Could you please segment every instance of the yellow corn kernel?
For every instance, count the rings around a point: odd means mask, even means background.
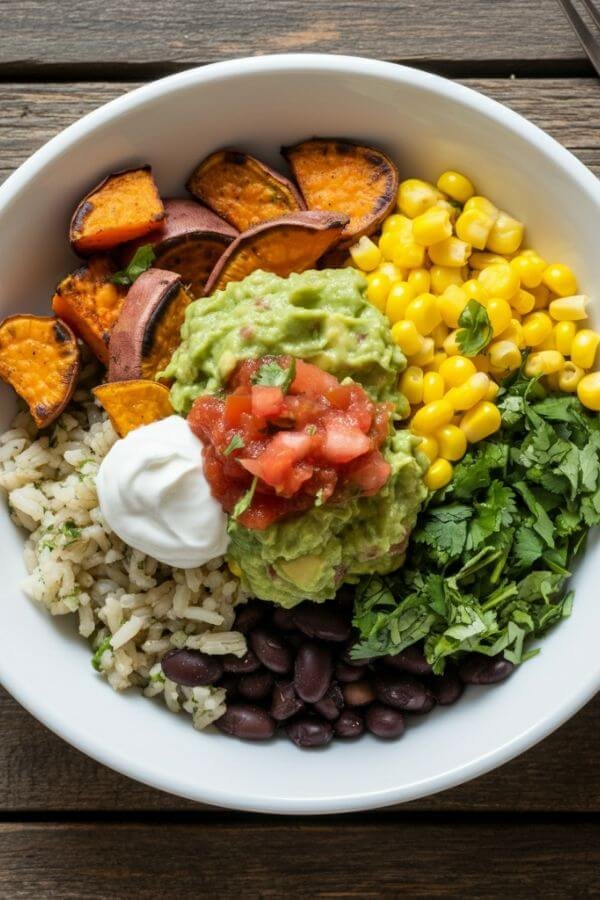
[[[477,371],[487,374],[490,372],[490,362],[489,357],[485,354],[480,354],[472,358],[472,359]]]
[[[409,358],[409,363],[413,365],[424,367],[430,364],[434,359],[435,353],[434,340],[430,337],[422,337],[421,340],[422,341],[420,350]]]
[[[453,227],[459,212],[459,210],[456,205],[456,204],[446,199],[440,199],[436,204],[436,208],[444,209],[448,212],[449,218]]]
[[[427,372],[423,378],[423,388],[422,403],[427,404],[440,399],[444,396],[445,390],[445,384],[443,379],[439,372]]]
[[[547,313],[541,311],[537,311],[528,315],[523,321],[523,335],[526,346],[534,347],[540,344],[551,335],[553,328],[553,321]]]
[[[380,273],[371,273],[367,278],[367,284],[366,295],[369,301],[378,309],[385,313],[386,301],[392,285],[390,280],[387,276]]]
[[[445,459],[439,458],[432,463],[424,476],[424,483],[430,491],[438,490],[444,487],[451,481],[453,473],[452,465]]]
[[[238,577],[242,577],[242,571],[240,567],[234,559],[227,558],[227,564],[230,571],[234,576]]]
[[[443,198],[440,192],[430,183],[417,179],[407,179],[400,184],[397,201],[398,210],[406,216],[412,219],[423,213]]]
[[[488,400],[483,400],[464,414],[461,421],[460,427],[469,443],[475,443],[488,437],[499,429],[501,424],[501,415],[497,406]]]
[[[443,362],[448,359],[446,352],[442,350],[436,350],[430,362],[426,365],[425,370],[427,372],[438,372]]]
[[[405,318],[413,322],[421,335],[429,335],[442,320],[440,312],[438,311],[436,298],[430,292],[419,295],[409,302],[405,310]]]
[[[571,345],[570,354],[572,362],[576,365],[584,369],[593,368],[597,350],[600,343],[600,334],[597,333],[590,329],[581,329],[574,337]]]
[[[411,234],[412,228],[411,220],[405,216],[400,214],[392,214],[385,219],[382,226],[382,233],[385,234],[392,232],[399,232],[407,236]]]
[[[542,382],[545,388],[550,391],[555,392],[560,391],[560,386],[559,382],[561,373],[552,373],[548,375],[542,377]]]
[[[437,185],[438,189],[449,196],[454,200],[462,204],[466,203],[475,193],[475,189],[472,183],[467,177],[456,171],[452,170],[447,170],[438,177]]]
[[[430,464],[437,458],[439,454],[437,441],[432,436],[423,436],[417,449],[426,455],[429,460]]]
[[[454,414],[454,410],[446,397],[422,406],[414,415],[410,424],[411,430],[418,434],[428,435],[432,435],[451,421]]]
[[[547,266],[543,273],[543,283],[554,293],[562,297],[573,295],[577,294],[577,280],[575,275],[569,266],[559,263],[555,263]]]
[[[452,331],[444,341],[443,348],[449,357],[460,354],[461,352],[460,346],[458,344],[457,340],[458,328],[457,330]]]
[[[536,351],[553,350],[557,350],[554,331],[552,331],[542,342],[536,345],[535,349]]]
[[[461,385],[450,389],[446,394],[445,398],[455,411],[464,411],[471,408],[484,399],[488,390],[490,378],[486,373],[479,371],[472,375]]]
[[[518,289],[514,295],[508,298],[511,305],[521,316],[527,314],[533,310],[535,306],[535,298],[533,294],[526,290]]]
[[[438,445],[438,452],[441,457],[450,461],[457,461],[463,457],[467,448],[467,442],[463,431],[454,424],[450,423],[439,430],[435,435]]]
[[[434,264],[442,266],[453,267],[459,268],[465,265],[471,253],[471,246],[467,243],[452,235],[444,240],[431,245],[428,250],[429,257]]]
[[[477,279],[469,279],[463,283],[462,288],[468,300],[470,299],[474,299],[483,304],[488,295],[482,283]]]
[[[471,197],[465,202],[464,209],[467,210],[476,209],[484,212],[491,217],[495,221],[499,213],[497,207],[486,198],[482,196],[477,195]]]
[[[456,221],[455,228],[456,233],[459,238],[468,243],[477,250],[484,250],[494,223],[494,219],[482,210],[474,209],[469,209],[462,212]]]
[[[424,374],[422,368],[411,365],[406,368],[400,379],[400,390],[412,406],[419,404],[423,402],[424,386]]]
[[[468,300],[463,289],[455,285],[450,285],[441,296],[437,297],[437,306],[443,321],[449,328],[457,328],[459,318],[467,304]]]
[[[496,397],[499,391],[499,386],[497,382],[490,378],[490,384],[489,382],[488,390],[484,399],[488,401],[493,401]]]
[[[414,287],[416,295],[430,291],[430,271],[424,268],[414,268],[407,274],[407,281]]]
[[[395,264],[408,269],[422,267],[425,260],[425,248],[418,244],[412,239],[406,239],[402,238],[397,240],[394,252],[392,259]]]
[[[406,320],[401,320],[393,325],[391,331],[392,338],[394,342],[402,351],[408,357],[413,356],[423,350],[424,340],[417,330],[414,322]],[[433,341],[431,341],[432,352],[433,350]]]
[[[496,337],[502,333],[510,324],[512,316],[512,310],[507,300],[496,296],[490,299],[486,305],[487,314],[493,331],[493,336]]]
[[[437,295],[443,294],[446,289],[451,286],[461,287],[463,281],[460,269],[456,268],[440,266],[435,265],[431,267],[430,276],[431,292]]]
[[[445,339],[449,336],[449,329],[444,322],[441,322],[432,330],[431,335],[434,341],[434,345],[437,350],[442,350]]]
[[[527,359],[525,365],[525,374],[529,377],[533,377],[541,375],[548,375],[561,372],[565,364],[565,360],[562,354],[556,350],[542,350],[530,354]]]
[[[510,264],[518,276],[522,285],[528,289],[538,287],[542,282],[542,277],[547,264],[537,253],[528,251],[523,251],[510,261]]]
[[[470,269],[481,270],[495,264],[506,264],[508,262],[504,256],[485,252],[475,252],[471,254],[469,261]]]
[[[448,211],[442,207],[438,206],[433,206],[418,216],[413,221],[413,229],[412,231],[413,239],[419,244],[426,247],[444,240],[448,238],[452,233],[452,226]]]
[[[560,321],[554,327],[554,340],[556,349],[565,356],[570,356],[572,344],[577,330],[577,327],[573,321]]]
[[[585,374],[584,369],[576,365],[571,361],[566,361],[564,368],[558,375],[558,389],[563,392],[574,393],[577,389],[579,383]]]
[[[546,309],[550,303],[551,295],[547,286],[541,283],[538,287],[529,289],[534,296],[535,300],[534,310]]]
[[[387,276],[393,285],[398,282],[405,280],[406,270],[403,269],[397,266],[393,263],[389,261],[384,261],[377,267],[376,272]]]
[[[577,394],[580,401],[586,408],[595,411],[600,411],[600,373],[599,371],[585,375],[580,381],[577,386]]]
[[[349,252],[355,265],[360,269],[364,271],[373,271],[380,264],[382,257],[381,249],[367,236],[362,236],[357,243],[350,248]]]
[[[514,343],[518,349],[522,349],[525,347],[525,343],[522,326],[519,320],[513,316],[510,321],[509,325],[499,336],[500,340],[510,341]]]
[[[444,380],[445,384],[450,388],[459,386],[465,383],[477,371],[475,366],[471,359],[461,355],[455,355],[447,358],[442,364],[439,371]]]
[[[404,281],[400,281],[392,285],[387,297],[386,302],[385,312],[387,316],[392,323],[398,322],[405,317],[406,309],[408,305],[415,297],[415,292],[413,286]]]
[[[480,271],[478,279],[489,296],[498,297],[502,298],[506,300],[513,297],[520,287],[518,276],[505,260],[501,263],[497,263],[487,266]]]
[[[548,310],[549,314],[557,321],[584,321],[587,317],[587,312],[586,308],[589,300],[588,296],[584,294],[579,294],[566,297],[560,297],[551,301]]]
[[[491,343],[488,348],[489,359],[492,367],[500,371],[512,371],[520,367],[521,361],[521,354],[518,347],[514,342],[502,339]]]
[[[395,231],[384,232],[379,239],[378,246],[384,260],[391,262],[397,249],[401,242],[408,239],[394,230]]]
[[[524,224],[504,211],[499,211],[498,215],[489,235],[487,243],[487,249],[495,253],[506,254],[511,254],[517,251],[522,242],[524,233]]]

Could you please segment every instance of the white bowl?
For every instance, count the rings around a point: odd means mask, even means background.
[[[593,294],[600,280],[597,228],[600,217],[600,187],[594,175],[556,142],[515,113],[459,85],[416,70],[357,58],[314,55],[283,55],[226,62],[172,76],[129,93],[83,118],[39,150],[0,188],[0,313],[47,312],[54,283],[73,263],[67,244],[67,225],[76,201],[105,173],[139,161],[152,163],[162,194],[180,194],[191,167],[213,148],[236,144],[278,164],[278,147],[314,135],[346,136],[382,146],[399,162],[401,175],[433,179],[446,167],[468,172],[480,190],[527,223],[529,241],[547,258],[572,264],[584,289]],[[577,594],[572,617],[543,640],[543,651],[501,686],[469,690],[456,707],[439,710],[411,724],[402,741],[386,743],[367,737],[355,743],[336,743],[319,752],[303,752],[284,740],[268,745],[254,745],[194,731],[188,716],[177,716],[133,693],[117,696],[90,668],[90,651],[64,620],[53,619],[21,594],[23,540],[2,508],[0,524],[3,558],[1,681],[20,703],[53,731],[95,759],[142,782],[195,800],[241,809],[283,813],[327,813],[364,809],[405,801],[446,789],[488,771],[530,747],[575,713],[600,686],[598,578],[600,574],[600,547],[591,544],[574,580]],[[2,427],[9,422],[13,404],[9,390],[2,393]]]

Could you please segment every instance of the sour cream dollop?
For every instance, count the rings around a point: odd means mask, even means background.
[[[228,547],[227,517],[219,503],[212,495],[203,470],[202,443],[192,432],[186,420],[178,416],[172,416],[136,429],[115,443],[104,459],[98,472],[96,483],[101,511],[108,527],[130,546],[168,565],[178,568],[193,568],[223,554]]]

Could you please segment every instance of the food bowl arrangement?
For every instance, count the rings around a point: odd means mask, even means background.
[[[22,266],[22,233],[6,227],[0,253],[4,267],[2,373],[28,403],[36,426],[51,429],[41,445],[24,411],[4,442],[5,461],[22,454],[18,476],[8,467],[13,519],[35,534],[27,546],[27,592],[59,614],[77,611],[83,643],[61,614],[60,628],[23,595],[22,534],[5,519],[8,585],[3,614],[13,640],[0,665],[3,684],[37,717],[88,754],[147,783],[208,803],[278,812],[329,812],[373,807],[432,793],[484,772],[533,744],[580,707],[599,686],[592,639],[600,618],[592,587],[599,554],[592,534],[567,592],[569,565],[594,518],[597,471],[597,376],[593,375],[596,313],[593,229],[600,193],[593,175],[554,142],[515,114],[457,85],[401,67],[343,57],[285,56],[225,63],[166,79],[115,101],[68,129],[25,164],[0,190],[0,217],[28,223],[29,244],[38,247],[35,266]],[[197,728],[215,722],[221,733],[199,733],[133,692],[114,696],[90,667],[90,658],[116,689],[132,685],[192,714]],[[306,551],[307,515],[320,524],[343,509],[351,518],[327,554]],[[39,562],[55,553],[48,515],[58,527],[62,562],[86,540],[94,551],[74,558],[80,574],[69,593],[66,571]],[[455,545],[476,507],[479,533],[513,535],[493,556],[473,530]],[[150,479],[164,453],[179,466],[175,482]],[[41,355],[46,372],[44,397],[36,396],[30,377]],[[270,738],[276,721],[292,741],[232,741],[229,736]],[[546,468],[543,495],[526,484],[534,464]],[[557,620],[532,660],[527,635],[540,634]],[[200,496],[195,476],[202,451],[208,486]],[[140,540],[138,525],[157,518],[161,527]],[[52,485],[36,497],[35,466]],[[533,571],[507,577],[516,557]],[[288,549],[269,557],[274,532]],[[72,249],[89,260],[82,270],[68,247],[69,219]],[[234,331],[252,350],[232,349]],[[167,588],[160,565],[176,566]],[[166,620],[185,620],[185,628],[164,630]],[[319,753],[300,753],[296,746],[323,746]],[[322,566],[334,544],[338,563]],[[290,175],[276,157],[284,145]],[[422,616],[425,575],[430,609]],[[207,334],[218,349],[199,350]],[[7,392],[5,428],[13,416]],[[267,324],[269,304],[280,314]],[[550,451],[561,440],[561,461]]]

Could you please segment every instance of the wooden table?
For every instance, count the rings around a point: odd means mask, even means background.
[[[276,818],[234,814],[205,809],[139,785],[91,761],[40,726],[4,692],[0,696],[0,897],[82,897],[105,898],[171,896],[357,896],[578,897],[600,895],[600,771],[597,763],[600,697],[539,746],[492,774],[436,797],[379,813],[322,819]],[[1,5],[0,80],[0,180],[44,142],[81,115],[142,82],[195,65],[231,57],[289,51],[352,53],[416,65],[460,80],[519,111],[556,137],[594,171],[600,173],[600,85],[554,0],[378,0],[222,0],[213,4],[188,0],[77,0],[3,0]]]

